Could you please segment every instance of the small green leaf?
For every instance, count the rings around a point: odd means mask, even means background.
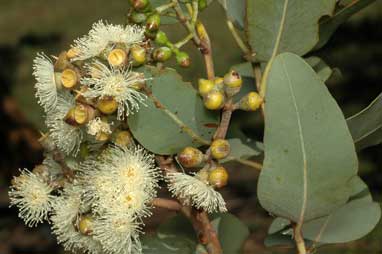
[[[178,236],[161,238],[158,236],[145,236],[142,238],[143,252],[145,254],[180,254],[178,253],[187,254],[194,254],[196,249],[196,243],[189,240],[189,239]]]
[[[353,0],[345,6],[340,6],[331,17],[324,18],[319,24],[320,25],[319,34],[319,40],[317,46],[316,44],[316,49],[320,48],[326,44],[332,35],[342,23],[343,23],[350,17],[357,12],[361,10],[376,0]]]
[[[266,81],[265,130],[264,144],[265,148],[265,158],[258,185],[258,195],[261,205],[268,211],[275,215],[300,223],[330,214],[333,210],[345,204],[351,194],[348,182],[357,172],[358,163],[354,145],[343,115],[337,104],[323,83],[311,67],[299,56],[289,53],[283,53],[275,58],[268,77]]]
[[[242,246],[249,235],[249,230],[247,226],[236,217],[228,213],[223,214],[218,214],[213,217],[212,224],[215,230],[217,231],[219,239],[222,245],[223,253],[231,253],[229,254],[241,253]]]
[[[128,117],[128,124],[133,135],[145,148],[154,153],[159,154],[174,154],[187,146],[198,146],[208,143],[212,136],[218,123],[219,115],[215,112],[205,110],[202,100],[190,83],[184,82],[178,74],[172,69],[166,69],[162,70],[152,67],[144,67],[145,77],[149,79],[146,83],[152,92],[152,96],[146,101],[147,107],[142,106],[138,112]],[[195,134],[198,138],[190,137]]]
[[[235,23],[238,27],[242,29],[244,28],[245,12],[245,0],[218,0],[225,10],[226,10],[227,16],[231,21]]]
[[[347,119],[347,123],[357,148],[359,150],[382,143],[382,92],[370,105],[360,112],[353,116]]]
[[[247,2],[246,29],[249,43],[253,52],[256,52],[256,59],[260,61],[267,61],[278,54],[285,52],[292,52],[299,55],[303,55],[312,50],[319,40],[318,33],[319,28],[318,23],[321,17],[332,14],[335,6],[336,0],[322,0],[318,1],[314,0],[252,0]]]

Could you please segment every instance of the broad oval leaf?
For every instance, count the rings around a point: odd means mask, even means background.
[[[273,214],[299,223],[330,214],[336,208],[346,203],[351,193],[348,183],[351,178],[356,175],[358,164],[354,145],[343,115],[340,109],[321,80],[310,66],[299,56],[289,53],[284,53],[275,58],[266,82],[265,127],[264,145],[265,149],[265,158],[258,185],[258,194],[261,205],[267,210]]]
[[[319,40],[316,46],[316,49],[320,48],[326,44],[332,35],[342,23],[343,23],[350,17],[357,12],[361,10],[376,0],[353,0],[344,6],[339,5],[339,7],[332,16],[322,19],[319,24],[320,28],[319,29]]]
[[[220,163],[224,163],[229,161],[236,160],[240,161],[242,159],[246,160],[247,159],[254,156],[261,155],[262,151],[260,147],[256,147],[254,148],[244,143],[240,140],[240,139],[237,138],[233,139],[228,139],[229,144],[230,142],[230,147],[231,151],[227,158],[221,160]]]
[[[221,5],[222,5],[226,12],[228,19],[235,23],[238,27],[242,29],[244,28],[245,18],[245,4],[246,6],[245,0],[218,0]]]
[[[303,55],[310,51],[317,43],[319,39],[318,34],[319,28],[318,23],[320,18],[326,15],[330,15],[334,10],[336,0],[251,0],[247,2],[246,28],[248,37],[248,41],[252,49],[256,54],[256,59],[260,61],[267,61],[278,54],[284,52],[292,52],[299,55]]]
[[[360,150],[364,148],[382,143],[382,92],[370,105],[360,112],[353,116],[347,119],[347,122],[355,143],[358,150]]]
[[[189,135],[186,128],[196,134],[207,142],[210,140],[218,124],[219,116],[216,112],[205,110],[202,100],[190,83],[182,81],[181,77],[173,69],[165,69],[161,70],[154,67],[147,67],[144,69],[145,77],[149,79],[146,83],[152,92],[152,96],[146,101],[147,107],[142,106],[137,113],[129,116],[127,120],[131,131],[133,135],[145,148],[154,153],[159,154],[174,154],[178,152],[183,148],[187,146],[199,146],[203,144]],[[155,96],[156,102],[151,98]]]

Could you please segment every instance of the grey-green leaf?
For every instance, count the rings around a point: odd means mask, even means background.
[[[319,40],[316,46],[317,49],[320,48],[326,44],[332,35],[342,23],[343,23],[350,17],[354,14],[367,6],[376,0],[353,0],[345,6],[341,7],[330,17],[324,18],[321,22],[320,20]]]
[[[323,82],[325,82],[332,76],[333,72],[333,71],[322,59],[318,57],[313,56],[305,59],[305,60],[316,72]]]
[[[218,0],[219,2],[223,7],[226,11],[227,17],[233,22],[240,28],[242,29],[244,28],[245,18],[245,0]]]
[[[184,82],[178,74],[172,69],[166,69],[162,70],[152,67],[146,67],[144,71],[146,78],[149,78],[147,84],[152,91],[152,95],[162,104],[154,103],[153,99],[146,100],[147,107],[142,106],[138,112],[128,117],[128,124],[133,135],[145,148],[154,153],[159,154],[175,154],[186,146],[200,146],[202,142],[191,137],[185,128],[197,135],[208,142],[211,138],[215,130],[219,117],[217,113],[205,109],[202,100],[190,83]]]
[[[258,185],[258,194],[261,205],[271,213],[299,223],[330,214],[334,209],[345,204],[350,196],[351,192],[348,182],[357,172],[358,163],[353,141],[346,124],[343,114],[324,84],[311,67],[300,57],[291,53],[283,53],[275,58],[266,82],[265,127],[264,145],[265,149],[265,158]]]
[[[180,236],[166,237],[161,238],[157,235],[158,236],[144,236],[142,239],[143,253],[148,254],[180,254],[178,253],[187,254],[194,254],[196,249],[196,242],[193,242],[186,238]]]
[[[347,122],[355,143],[358,150],[360,150],[364,148],[382,143],[382,92],[370,105],[360,112],[353,116],[347,119]]]
[[[256,54],[256,59],[260,61],[268,61],[271,57],[283,52],[292,52],[299,55],[303,55],[310,51],[317,43],[319,39],[318,34],[318,23],[321,17],[332,14],[337,0],[252,0],[247,2],[246,29],[248,37],[248,41],[252,49]]]

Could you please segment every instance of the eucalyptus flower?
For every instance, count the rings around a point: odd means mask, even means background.
[[[52,208],[53,203],[55,198],[52,194],[53,188],[46,183],[42,178],[42,177],[31,172],[26,169],[21,171],[21,175],[14,178],[13,183],[9,192],[10,205],[18,207],[19,211],[19,217],[22,218],[27,226],[32,227],[48,219],[48,215]]]
[[[85,77],[80,81],[89,88],[82,94],[89,99],[112,97],[118,102],[118,119],[124,119],[125,115],[127,116],[131,113],[138,110],[141,104],[146,100],[147,96],[137,90],[136,85],[137,83],[141,83],[145,81],[143,75],[133,72],[128,68],[119,68],[109,67],[98,61],[96,61],[86,67],[90,77]]]
[[[198,178],[198,175],[192,176],[182,173],[176,173],[171,173],[167,174],[166,178],[169,184],[169,189],[175,197],[176,197],[184,203],[184,205],[191,205],[199,209],[202,209],[210,213],[217,212],[227,212],[225,201],[219,192],[215,191],[213,187],[206,181],[202,179]]]
[[[56,235],[58,242],[62,244],[67,251],[85,251],[85,253],[94,254],[102,254],[102,247],[99,241],[95,240],[92,235],[84,235],[75,226],[79,220],[81,213],[85,212],[83,208],[83,204],[81,198],[82,190],[79,186],[73,185],[68,185],[65,189],[61,196],[57,200],[54,204],[53,209],[53,216],[51,217],[53,233]]]
[[[50,112],[47,116],[46,121],[46,125],[48,126],[50,134],[49,135],[52,139],[57,148],[68,155],[71,154],[75,155],[78,153],[83,136],[81,129],[75,126],[70,125],[65,122],[64,119],[69,110],[74,107],[75,101],[73,97],[68,93],[58,94],[57,106],[55,110]]]
[[[100,117],[96,117],[96,118],[90,121],[87,125],[87,133],[94,136],[101,133],[110,134],[112,133],[112,131],[109,123],[102,121]]]
[[[98,56],[104,52],[113,49],[116,44],[123,47],[128,48],[132,45],[142,42],[144,39],[144,33],[145,29],[142,27],[134,25],[129,25],[125,26],[119,25],[114,25],[105,23],[101,20],[93,24],[92,28],[87,35],[75,40],[74,45],[71,47],[75,48],[78,53],[74,60],[85,60],[94,57]]]
[[[38,102],[44,109],[48,113],[56,108],[58,92],[55,77],[54,67],[52,62],[44,53],[39,53],[34,60],[33,70],[33,74],[37,82],[35,85],[36,91],[36,95]]]

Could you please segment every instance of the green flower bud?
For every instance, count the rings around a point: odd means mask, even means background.
[[[88,236],[92,234],[93,230],[93,218],[89,215],[82,215],[79,219],[77,226],[79,232],[84,235]]]
[[[153,57],[155,61],[162,62],[166,61],[170,59],[172,55],[172,50],[170,48],[166,47],[162,47],[155,49],[153,53]]]
[[[148,6],[149,2],[149,0],[130,0],[131,5],[132,5],[135,10],[140,10],[144,9]]]
[[[141,13],[137,12],[133,11],[129,17],[129,19],[132,23],[137,24],[141,24],[145,22],[147,18],[146,14],[145,13]]]
[[[208,5],[206,0],[200,0],[198,1],[199,9],[200,10],[204,10],[207,6]]]
[[[130,50],[133,61],[133,65],[136,66],[138,66],[144,63],[145,63],[146,59],[146,52],[145,48],[142,47],[138,45],[136,45],[132,47],[131,50]]]
[[[191,62],[191,60],[189,56],[186,52],[181,51],[176,53],[176,58],[177,62],[181,67],[186,68],[190,66]]]
[[[166,45],[169,41],[167,36],[166,33],[160,30],[161,31],[158,31],[155,38],[155,42],[161,45]]]
[[[241,77],[239,73],[233,70],[232,70],[224,76],[224,83],[227,87],[232,88],[239,88],[241,87],[243,82]]]
[[[205,107],[210,110],[217,110],[222,109],[225,103],[225,98],[224,93],[218,90],[212,90],[203,98]]]
[[[146,25],[146,29],[149,31],[157,31],[159,28],[161,21],[160,15],[156,13],[151,15],[147,18]]]

